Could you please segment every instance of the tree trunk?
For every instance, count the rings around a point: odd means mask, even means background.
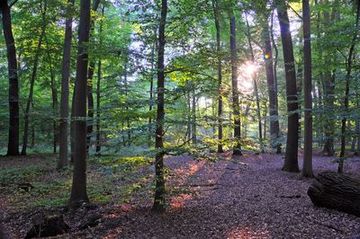
[[[218,142],[219,140],[218,145],[217,152],[219,153],[223,153],[223,125],[222,121],[223,113],[223,106],[222,85],[222,67],[221,58],[222,60],[221,53],[221,31],[219,19],[220,19],[220,15],[219,11],[218,0],[212,0],[212,5],[214,13],[214,18],[216,30],[216,42],[217,50],[216,48],[217,54],[217,63],[218,85]]]
[[[328,156],[332,156],[335,154],[334,143],[335,119],[334,121],[335,116],[333,112],[335,110],[334,106],[335,102],[335,74],[332,74],[331,70],[326,69],[326,71],[322,74],[323,78],[324,107],[325,112],[325,123],[324,127],[325,141],[323,150],[323,154]],[[330,28],[331,24],[335,22],[334,18],[335,14],[331,14],[333,18],[330,17],[329,11],[324,11],[323,16],[324,19],[323,22],[325,29]],[[321,49],[326,53],[324,61],[334,61],[333,57],[331,57],[332,52],[327,52],[327,49]],[[332,11],[333,13],[338,10],[333,8]],[[325,32],[325,37],[330,33]],[[324,4],[328,4],[328,0],[326,0]],[[319,53],[322,54],[322,51]]]
[[[87,96],[86,92],[87,88],[87,78],[88,56],[88,48],[90,25],[90,1],[86,0],[81,0],[80,5],[80,13],[79,34],[78,45],[77,64],[76,81],[75,81],[73,118],[74,124],[74,164],[72,186],[71,194],[69,204],[70,208],[78,208],[84,203],[88,203],[89,201],[86,189],[86,146],[87,148],[86,139],[87,128],[86,125],[86,100]]]
[[[27,152],[28,139],[29,123],[30,119],[29,118],[30,110],[33,99],[33,93],[34,85],[37,73],[39,59],[40,57],[42,43],[45,35],[46,27],[46,23],[47,25],[46,19],[47,3],[48,2],[44,1],[44,5],[40,7],[42,7],[42,22],[41,31],[38,42],[35,55],[34,58],[33,69],[30,81],[30,88],[25,110],[24,121],[24,125],[23,144],[21,154],[26,156]]]
[[[57,122],[58,108],[57,89],[57,88],[55,80],[55,74],[53,66],[50,52],[52,51],[47,47],[48,61],[50,69],[50,83],[52,99],[53,119],[53,153],[56,154],[57,152],[58,131]],[[48,42],[47,45],[48,46]]]
[[[230,41],[231,61],[232,83],[232,103],[234,122],[234,138],[235,142],[233,150],[233,154],[236,155],[242,155],[241,148],[241,132],[240,111],[239,98],[238,87],[237,58],[236,35],[236,24],[235,17],[233,14],[232,10],[230,10]]]
[[[254,91],[256,102],[256,113],[258,120],[258,135],[259,139],[260,147],[261,152],[264,153],[263,139],[262,136],[262,121],[261,116],[260,99],[258,89],[257,81],[256,72],[253,72],[251,77],[252,77],[254,87]],[[252,64],[255,64],[255,60],[254,53],[251,41],[251,33],[249,23],[246,15],[247,35],[248,42],[250,50],[251,60]]]
[[[315,206],[329,208],[355,215],[360,217],[360,181],[345,175],[341,175],[334,172],[322,172],[316,177],[316,181],[313,182],[309,188],[307,193]]]
[[[278,54],[278,49],[275,40],[273,32],[274,11],[273,9],[271,16],[271,23],[270,32],[269,34],[269,29],[264,28],[264,39],[266,52],[270,55],[266,61],[266,69],[267,81],[269,92],[270,129],[270,133],[272,136],[272,142],[275,142],[272,146],[276,148],[276,153],[281,155],[282,149],[282,144],[280,140],[281,134],[279,121],[278,110],[278,99],[277,94],[278,96],[277,74]],[[272,55],[271,42],[275,53],[274,57],[273,55]],[[270,67],[274,67],[272,73],[270,71]],[[270,39],[268,39],[269,35],[270,35]],[[267,24],[264,26],[267,27]],[[272,95],[270,98],[270,94]]]
[[[18,70],[18,66],[16,56],[16,52],[15,43],[12,30],[12,26],[10,8],[6,0],[1,0],[0,5],[2,16],[2,23],[4,35],[7,51],[8,71],[9,87],[8,93],[9,111],[9,125],[8,142],[7,155],[13,156],[19,155],[19,97]]]
[[[149,129],[148,127],[149,133],[149,146],[151,146],[152,142],[152,136],[153,128],[152,123],[153,125],[152,112],[154,104],[154,88],[155,68],[155,53],[157,50],[157,41],[155,40],[151,50],[151,73],[150,78],[149,97],[149,110],[150,114],[149,117]],[[157,29],[156,27],[154,30],[154,37],[156,40]]]
[[[57,169],[61,169],[68,164],[68,133],[69,101],[69,89],[71,58],[71,51],[72,29],[72,25],[73,19],[70,13],[72,8],[74,4],[74,0],[68,0],[67,13],[69,14],[66,20],[65,25],[65,32],[63,52],[62,67],[61,93],[60,108],[59,136],[59,159],[57,163]]]
[[[124,68],[124,82],[125,92],[126,100],[128,100],[128,90],[129,92],[128,85],[129,87],[127,79],[128,75],[127,64],[128,64],[126,61]],[[127,136],[127,146],[130,146],[131,144],[131,131],[130,129],[131,125],[130,120],[128,115],[126,118]],[[126,104],[125,109],[127,112],[129,109],[128,104]]]
[[[88,69],[88,73],[87,96],[87,101],[88,105],[87,112],[88,121],[87,126],[87,153],[88,153],[91,146],[91,140],[93,131],[94,119],[94,107],[93,86],[93,78],[95,66],[95,59],[91,57]],[[92,35],[93,35],[95,27],[95,19],[91,17],[90,26],[90,39]],[[96,12],[100,3],[100,0],[95,0],[93,3],[92,8],[92,12]]]
[[[192,108],[191,106],[192,112],[192,144],[195,145],[197,144],[197,125],[196,108],[196,100],[197,102],[196,96],[195,87],[193,84],[192,99]]]
[[[285,160],[283,168],[284,171],[295,172],[299,172],[298,159],[298,143],[299,133],[298,131],[299,127],[298,117],[298,102],[296,81],[295,68],[292,40],[291,36],[290,27],[285,0],[276,0],[277,9],[279,22],[281,31],[281,37],[283,46],[284,62],[285,66],[286,86],[287,103],[288,117],[288,127]]]
[[[346,115],[349,108],[349,99],[350,87],[351,75],[352,71],[353,57],[355,53],[355,49],[356,43],[358,39],[358,29],[359,25],[360,9],[360,5],[359,1],[357,5],[356,22],[356,31],[353,37],[349,51],[347,60],[346,65],[346,70],[347,72],[345,80],[346,80],[345,84],[346,84],[345,88],[344,105],[345,115]],[[346,136],[346,124],[347,120],[346,116],[343,116],[341,130],[341,147],[339,163],[338,168],[338,173],[343,173],[343,168],[345,156]]]
[[[303,8],[303,21],[304,43],[304,103],[305,107],[304,108],[304,154],[304,160],[302,172],[302,175],[306,177],[313,177],[312,162],[312,140],[313,142],[312,133],[312,97],[311,93],[312,89],[312,71],[311,52],[310,15],[310,11],[309,0],[302,0]]]
[[[101,113],[100,103],[101,97],[101,76],[102,66],[100,58],[98,61],[97,76],[97,80],[96,99],[97,104],[96,105],[96,155],[100,155],[101,147],[101,119],[100,121]]]
[[[155,193],[154,198],[153,211],[160,212],[165,211],[165,184],[164,165],[163,161],[164,151],[163,139],[164,133],[164,127],[165,111],[164,107],[165,101],[164,97],[165,85],[164,61],[165,43],[165,29],[168,6],[167,5],[167,0],[162,0],[161,10],[161,14],[159,26],[158,47],[158,69],[157,92],[157,111],[156,126],[155,143],[155,147],[157,151],[155,159]]]

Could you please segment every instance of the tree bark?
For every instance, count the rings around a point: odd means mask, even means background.
[[[96,62],[94,58],[91,58],[90,61],[88,69],[88,73],[87,96],[87,101],[88,105],[87,110],[88,121],[87,126],[87,152],[88,152],[91,146],[91,140],[93,131],[94,119],[94,107],[93,86],[93,78],[95,66],[95,62]],[[92,35],[93,35],[95,27],[95,19],[91,17],[90,24],[90,39]],[[92,11],[96,12],[100,3],[100,0],[94,0],[93,3],[92,7]]]
[[[312,143],[313,139],[312,134],[312,97],[311,93],[312,89],[312,71],[311,54],[311,50],[310,17],[310,11],[309,0],[302,0],[303,8],[303,21],[304,43],[304,103],[305,107],[304,108],[304,154],[304,160],[302,172],[302,175],[306,177],[313,177],[312,162]]]
[[[7,155],[12,156],[19,155],[19,94],[18,71],[18,66],[16,56],[16,52],[15,41],[13,36],[12,27],[12,23],[10,9],[9,5],[7,0],[0,0],[0,8],[2,15],[2,23],[4,35],[7,51],[8,73],[9,87],[8,93],[9,111],[9,125],[8,142]]]
[[[21,154],[22,155],[26,155],[27,153],[28,138],[30,110],[33,99],[33,93],[34,85],[37,73],[39,59],[40,59],[41,48],[43,40],[45,35],[47,22],[46,21],[47,1],[44,1],[44,5],[40,7],[42,7],[42,22],[41,31],[38,42],[35,55],[34,58],[33,68],[31,77],[30,82],[30,88],[25,110],[24,121],[24,125],[23,144]]]
[[[101,119],[100,121],[101,113],[100,103],[101,97],[101,76],[102,66],[101,59],[99,59],[98,62],[97,75],[97,79],[96,100],[97,103],[96,108],[96,155],[100,155],[101,147]]]
[[[195,145],[197,144],[197,125],[196,108],[196,101],[197,101],[196,97],[196,93],[194,84],[192,84],[193,88],[192,93],[192,108],[191,106],[192,111],[191,116],[192,114],[192,144]]]
[[[257,81],[256,72],[253,72],[251,77],[253,81],[255,98],[256,100],[256,113],[258,120],[258,135],[259,139],[260,147],[261,152],[264,153],[263,139],[262,136],[262,121],[261,114],[260,99],[258,90],[258,86]],[[247,37],[250,50],[251,60],[252,64],[255,64],[255,60],[253,48],[251,41],[251,33],[249,23],[246,15],[247,36]]]
[[[335,74],[332,74],[331,70],[326,69],[324,73],[322,74],[323,78],[324,107],[325,112],[325,123],[324,127],[325,141],[323,150],[323,154],[328,156],[332,156],[335,154],[334,143],[335,117],[334,113],[335,107],[334,109],[335,99]],[[336,20],[334,18],[335,14],[333,13],[338,10],[333,8],[332,10],[331,19],[329,11],[324,11],[323,16],[323,22],[325,30],[330,27],[332,23]],[[327,51],[327,49],[321,49],[326,53],[323,61],[334,61],[333,57],[332,57],[330,52]],[[325,0],[325,4],[328,4],[328,0]],[[325,32],[325,38],[329,33]],[[322,51],[319,53],[322,54]]]
[[[360,181],[345,175],[338,174],[334,172],[322,172],[316,177],[316,181],[313,182],[309,188],[307,193],[315,206],[329,208],[360,216]]]
[[[232,80],[232,103],[234,122],[234,136],[235,144],[233,150],[233,154],[236,155],[242,155],[241,148],[241,132],[240,111],[239,98],[238,87],[238,83],[237,62],[237,58],[236,35],[236,26],[235,17],[233,14],[232,10],[230,10],[230,40],[231,62],[231,68],[232,76],[231,74]]]
[[[263,28],[262,35],[262,39],[264,46],[264,53],[263,51],[265,61],[266,75],[268,91],[269,100],[270,132],[270,136],[271,146],[277,150],[277,152],[281,151],[281,145],[279,142],[280,133],[278,116],[277,95],[277,90],[275,85],[275,81],[272,50],[271,42],[267,20],[262,23]]]
[[[284,58],[285,69],[286,85],[287,105],[288,115],[288,127],[285,160],[283,168],[284,171],[295,172],[299,172],[298,159],[298,145],[299,131],[298,133],[299,126],[298,117],[299,119],[298,110],[298,102],[297,89],[294,58],[292,40],[288,15],[285,0],[276,0],[276,4],[281,33],[281,37],[282,41]]]
[[[86,159],[87,155],[86,133],[87,133],[86,120],[87,77],[88,57],[88,48],[90,25],[90,1],[86,0],[81,0],[80,5],[80,15],[79,34],[78,45],[77,64],[76,81],[75,81],[73,118],[74,124],[74,164],[72,186],[71,194],[69,204],[70,207],[75,209],[79,207],[84,203],[88,203],[89,201],[86,189]]]
[[[56,83],[55,74],[52,61],[50,51],[51,53],[51,51],[48,46],[48,42],[46,40],[47,48],[48,60],[50,71],[50,83],[52,99],[53,119],[53,153],[56,154],[57,152],[58,132],[57,122],[58,108],[57,90]]]
[[[216,31],[216,43],[217,61],[217,65],[218,87],[218,139],[218,145],[217,152],[219,153],[223,153],[223,125],[222,121],[223,113],[223,106],[222,85],[222,66],[221,59],[222,61],[221,52],[221,34],[220,21],[219,23],[220,17],[219,8],[218,4],[218,0],[212,0],[212,5],[214,13],[214,19]]]
[[[70,78],[71,56],[71,51],[72,29],[72,25],[73,19],[70,13],[72,8],[74,4],[74,0],[68,0],[67,11],[67,16],[65,24],[65,32],[63,52],[62,67],[61,93],[60,108],[59,136],[59,159],[57,163],[57,169],[61,169],[68,164],[68,131],[69,103],[69,84]]]
[[[345,114],[346,114],[349,108],[349,99],[350,87],[351,75],[352,71],[353,57],[355,53],[355,49],[356,43],[358,39],[359,17],[360,17],[360,2],[357,3],[356,22],[356,30],[351,43],[350,47],[346,64],[346,72],[347,72],[345,80],[345,85],[344,106]],[[341,133],[341,147],[339,163],[338,168],[338,173],[343,173],[343,168],[345,156],[346,136],[346,127],[347,117],[343,116],[342,120]]]
[[[271,55],[270,59],[266,63],[272,66],[273,64],[273,81],[271,81],[272,78],[270,74],[270,66],[266,65],[267,69],[266,68],[267,76],[269,73],[269,77],[270,82],[268,80],[268,86],[270,85],[271,93],[269,90],[269,94],[273,94],[271,101],[269,95],[269,102],[273,103],[269,103],[270,119],[270,124],[273,124],[273,131],[269,132],[275,137],[276,135],[276,143],[272,146],[276,148],[276,153],[281,155],[282,149],[282,144],[280,141],[281,134],[279,121],[278,110],[278,96],[277,98],[278,92],[277,75],[278,53],[278,49],[275,40],[273,32],[274,11],[273,9],[271,16],[270,39],[271,37],[271,43],[268,40],[266,42],[266,48],[268,53],[272,54],[271,48],[271,44],[272,43],[273,48],[275,53],[274,57]],[[264,33],[266,34],[266,30]]]
[[[157,212],[161,212],[165,211],[165,188],[164,161],[163,163],[164,151],[163,139],[164,133],[164,128],[165,110],[164,106],[165,102],[164,96],[165,90],[164,86],[165,86],[164,60],[165,44],[165,31],[166,21],[168,9],[167,0],[162,0],[161,9],[161,14],[159,26],[158,49],[158,64],[157,97],[157,111],[156,126],[155,143],[155,147],[157,151],[155,159],[155,189],[154,202],[152,210]]]

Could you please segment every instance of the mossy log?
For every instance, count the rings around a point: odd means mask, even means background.
[[[354,178],[343,174],[339,174],[334,172],[323,172],[318,174],[315,181],[310,186],[307,193],[315,206],[329,208],[355,215],[360,217],[360,180]]]

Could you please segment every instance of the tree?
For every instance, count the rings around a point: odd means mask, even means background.
[[[267,83],[268,95],[269,99],[270,133],[271,146],[276,149],[276,153],[281,153],[281,143],[279,142],[280,132],[278,110],[277,90],[276,79],[276,67],[273,61],[277,61],[277,50],[276,48],[275,60],[272,51],[272,46],[268,22],[269,14],[267,13],[266,4],[263,4],[259,10],[257,16],[258,14],[260,22],[262,29],[261,33],[261,37],[263,48],[263,55],[265,62],[265,67]],[[273,21],[273,17],[271,15],[271,22]],[[275,44],[273,44],[275,49]]]
[[[236,35],[236,27],[235,16],[233,15],[232,8],[230,11],[230,40],[231,62],[231,73],[232,95],[232,103],[234,122],[234,131],[235,145],[233,149],[233,154],[236,155],[242,155],[241,148],[241,142],[240,144],[241,136],[241,131],[240,112],[238,86],[237,87],[238,82],[237,63],[237,58]]]
[[[283,168],[284,171],[295,172],[299,172],[298,161],[298,152],[299,124],[298,120],[299,116],[297,111],[298,109],[298,102],[297,89],[294,58],[292,40],[290,29],[290,25],[285,0],[276,0],[276,5],[277,9],[282,41],[285,68],[286,86],[287,105],[288,117],[288,128],[286,146],[285,160]]]
[[[93,86],[93,78],[95,67],[95,59],[92,57],[90,60],[87,75],[88,73],[87,95],[88,111],[87,109],[88,122],[89,120],[87,127],[87,150],[89,150],[91,142],[91,138],[93,130],[94,107]],[[94,17],[91,17],[90,26],[90,38],[93,34],[95,29],[95,21]],[[96,12],[100,3],[100,0],[94,0],[93,3],[91,11]]]
[[[164,157],[164,146],[163,142],[164,130],[164,124],[165,112],[164,107],[165,101],[164,97],[165,91],[165,80],[164,63],[165,41],[165,33],[166,21],[168,9],[167,0],[162,0],[161,9],[161,14],[159,26],[158,47],[158,56],[157,69],[158,73],[157,86],[157,113],[156,124],[155,147],[157,151],[155,159],[155,194],[153,207],[153,211],[160,212],[165,211],[165,181],[163,157]]]
[[[222,85],[222,73],[221,50],[221,37],[220,32],[221,34],[220,21],[220,17],[218,0],[212,0],[212,5],[214,13],[214,20],[216,31],[216,43],[217,59],[218,63],[217,63],[218,85],[218,141],[219,139],[218,146],[218,150],[217,148],[218,153],[222,153],[223,151],[223,125],[222,121],[223,113],[223,106]]]
[[[41,53],[41,49],[42,45],[46,32],[47,21],[46,19],[47,5],[47,1],[44,1],[44,3],[41,2],[42,15],[42,19],[41,32],[38,41],[36,51],[34,58],[33,66],[32,71],[30,82],[30,86],[28,98],[26,104],[26,106],[24,118],[24,123],[23,144],[21,154],[24,155],[28,154],[27,153],[28,139],[29,124],[30,118],[30,113],[31,107],[33,100],[34,86],[36,77]]]
[[[87,152],[86,135],[87,131],[86,122],[86,101],[87,97],[86,93],[87,89],[87,78],[88,56],[88,48],[90,25],[90,1],[86,0],[80,0],[80,21],[79,25],[78,48],[77,60],[76,77],[74,95],[74,108],[72,118],[74,122],[74,164],[72,186],[69,206],[72,208],[78,208],[84,203],[88,203],[89,201],[86,189],[86,162]]]
[[[15,156],[19,154],[19,94],[18,71],[18,65],[16,56],[16,52],[15,41],[13,36],[11,15],[9,6],[7,0],[0,0],[0,5],[2,16],[2,22],[7,51],[7,55],[9,88],[8,98],[9,106],[9,121],[8,142],[7,155],[11,156]]]
[[[354,36],[353,36],[349,50],[348,56],[346,62],[345,92],[343,105],[345,111],[348,111],[349,107],[349,103],[350,85],[351,77],[353,62],[353,58],[355,50],[356,43],[358,39],[359,24],[360,12],[360,2],[358,1],[357,0],[356,6],[357,12],[356,10],[355,31]],[[342,117],[341,126],[341,144],[340,159],[338,167],[338,173],[343,173],[343,169],[345,153],[346,141],[346,127],[347,119],[346,115]]]
[[[312,166],[312,135],[313,131],[312,126],[312,97],[311,93],[312,89],[312,73],[311,52],[310,15],[310,11],[309,0],[302,0],[303,10],[303,21],[304,43],[304,103],[305,107],[304,108],[305,113],[304,120],[304,160],[302,172],[302,175],[306,177],[313,177]]]
[[[69,106],[69,82],[70,74],[71,52],[72,28],[72,24],[73,20],[71,10],[74,4],[74,0],[68,0],[67,15],[65,25],[65,32],[63,52],[62,67],[61,93],[60,112],[59,137],[59,158],[57,166],[58,169],[62,169],[68,162],[68,128]]]

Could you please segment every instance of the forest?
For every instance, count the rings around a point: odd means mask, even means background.
[[[21,238],[208,238],[360,238],[360,0],[44,0],[0,0],[1,21],[0,48],[0,219],[0,239]]]

